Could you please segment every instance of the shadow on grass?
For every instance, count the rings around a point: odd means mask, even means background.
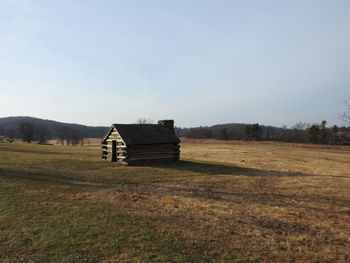
[[[162,168],[180,171],[197,173],[209,175],[234,175],[257,176],[283,176],[287,177],[298,176],[317,176],[319,175],[301,173],[297,172],[285,172],[269,170],[265,170],[253,168],[240,167],[232,165],[220,163],[215,163],[199,161],[181,160],[175,163],[159,164],[154,164],[146,167],[153,167]]]
[[[60,170],[53,170],[41,171],[39,166],[37,171],[9,169],[0,168],[0,178],[12,180],[18,180],[29,181],[31,185],[33,182],[38,186],[68,186],[71,190],[79,192],[84,191],[93,191],[103,189],[110,189],[114,188],[118,189],[120,185],[129,185],[130,187],[124,188],[125,191],[145,193],[145,189],[138,189],[137,185],[142,186],[147,186],[151,192],[158,191],[157,183],[164,179],[164,182],[175,179],[183,175],[191,177],[224,175],[260,177],[272,178],[297,176],[301,177],[314,176],[319,176],[309,174],[272,171],[241,167],[234,166],[223,164],[183,160],[176,163],[160,164],[156,164],[145,166],[137,166],[146,169],[141,169],[131,170],[135,167],[123,167],[119,170],[117,166],[112,170],[105,173],[104,168],[114,166],[107,162],[105,164],[100,162],[80,161],[75,160],[71,162],[66,162],[66,171]],[[220,188],[224,185],[213,183],[207,185],[204,180],[201,184],[181,183],[176,187],[163,185],[161,191],[187,197],[238,203],[249,203],[266,204],[283,207],[298,207],[322,211],[327,211],[321,208],[313,208],[302,205],[305,202],[316,202],[327,204],[336,204],[342,206],[350,206],[350,201],[344,199],[332,197],[326,197],[318,194],[304,193],[297,196],[281,194],[270,190],[266,193],[259,193],[242,188],[233,188],[228,191]],[[89,176],[83,171],[90,172],[93,170],[99,175]],[[293,200],[301,203],[297,204],[290,201]],[[161,168],[162,170],[154,169],[152,168]],[[141,177],[143,180],[136,179]]]
[[[37,154],[48,155],[46,154],[55,155],[71,155],[74,153],[66,152],[48,151],[38,151],[34,150],[20,149],[15,149],[3,147],[1,147],[0,149],[0,153],[1,151],[5,152],[9,152],[24,153]]]
[[[54,186],[58,185],[62,185],[81,188],[82,190],[88,188],[97,188],[103,186],[95,180],[90,180],[87,178],[83,178],[76,176],[73,173],[71,176],[67,175],[63,175],[58,173],[48,172],[28,171],[4,169],[0,168],[0,178],[4,178],[12,180],[25,180],[34,181],[38,183],[48,184]]]
[[[268,177],[299,176],[318,176],[309,174],[271,171],[240,167],[223,164],[204,162],[198,162],[186,160],[182,160],[176,163],[156,164],[144,166],[135,166],[146,169],[131,171],[136,167],[124,167],[119,170],[117,166],[106,174],[103,170],[107,166],[111,167],[111,163],[92,162],[88,161],[74,160],[67,159],[67,160],[50,161],[49,165],[54,168],[47,170],[42,162],[43,167],[38,167],[31,170],[22,170],[27,168],[22,166],[21,169],[6,169],[0,168],[0,177],[12,179],[19,179],[35,181],[52,184],[57,184],[87,188],[112,188],[120,184],[145,184],[152,183],[153,179],[157,178],[158,183],[163,178],[165,182],[169,179],[173,180],[182,175],[193,177],[204,176],[226,175],[239,176],[264,176]],[[161,168],[166,171],[159,171],[152,168]],[[64,166],[64,171],[59,168]],[[137,180],[143,177],[143,180]],[[96,176],[91,176],[92,173]]]
[[[323,206],[331,204],[339,206],[348,207],[350,206],[350,200],[334,197],[324,196],[316,193],[312,194],[305,193],[296,195],[290,194],[283,194],[270,189],[264,193],[257,192],[250,188],[249,189],[241,188],[226,190],[214,188],[196,186],[192,187],[180,187],[164,186],[163,190],[168,193],[185,197],[227,202],[231,202],[237,204],[245,204],[250,203],[280,207],[295,207],[309,209],[324,212],[329,212],[329,209],[324,209]],[[312,202],[313,203],[324,204],[320,207],[314,207],[303,204]],[[345,211],[340,213],[350,213]]]

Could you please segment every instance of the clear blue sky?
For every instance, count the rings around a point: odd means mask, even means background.
[[[91,125],[109,125],[114,122],[131,123],[140,117],[156,119],[173,118],[178,126],[212,125],[217,123],[240,122],[290,126],[299,121],[315,123],[324,119],[333,124],[341,124],[337,113],[344,110],[342,99],[350,99],[350,0],[345,0],[235,1],[177,0],[117,1],[59,0],[0,0],[0,117],[23,115]]]

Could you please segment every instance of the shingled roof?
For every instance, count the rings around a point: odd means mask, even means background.
[[[126,144],[127,145],[152,144],[180,143],[180,141],[171,129],[165,127],[158,124],[113,124],[110,131],[115,127]],[[107,135],[103,141],[107,138],[110,132],[109,131]]]

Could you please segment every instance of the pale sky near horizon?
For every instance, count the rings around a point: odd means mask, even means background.
[[[350,1],[344,0],[234,1],[184,0],[114,1],[60,0],[0,0],[0,117],[11,116],[30,116],[66,122],[108,126],[112,123],[133,123],[137,118],[174,119],[177,126],[186,127],[224,123],[256,123],[279,126],[286,125],[291,126],[299,121],[313,123],[326,120],[331,124],[341,124],[338,113],[344,110],[343,99],[350,99]]]

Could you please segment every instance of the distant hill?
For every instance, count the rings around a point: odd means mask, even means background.
[[[109,127],[97,126],[97,127],[78,124],[64,123],[51,120],[48,120],[31,117],[23,116],[18,116],[14,117],[8,117],[0,118],[0,135],[6,134],[6,132],[11,131],[15,134],[15,138],[20,138],[20,135],[18,129],[21,123],[31,123],[35,127],[43,126],[47,128],[50,134],[50,138],[56,138],[58,130],[62,128],[69,128],[77,130],[81,132],[85,137],[90,138],[102,138],[107,131]]]
[[[185,128],[174,127],[175,133],[178,137],[182,137],[198,139],[240,140],[254,140],[291,142],[304,143],[329,144],[340,145],[350,145],[350,127],[324,127],[320,124],[313,125],[305,123],[301,123],[297,126],[291,128],[283,127],[277,127],[255,124],[233,123],[228,123],[224,124],[218,124],[210,126]],[[0,139],[3,137],[20,139],[24,135],[19,133],[19,128],[22,123],[31,123],[35,130],[34,140],[39,140],[41,131],[43,127],[48,130],[45,137],[47,139],[63,138],[58,135],[62,134],[62,130],[66,130],[65,138],[76,142],[84,138],[103,138],[110,127],[99,126],[95,127],[78,124],[66,123],[24,116],[17,117],[10,117],[0,118]]]

